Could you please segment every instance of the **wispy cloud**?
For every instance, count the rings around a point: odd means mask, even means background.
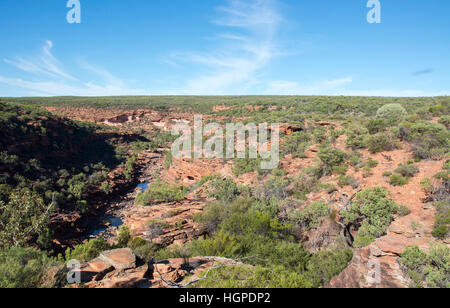
[[[278,53],[275,37],[283,18],[278,12],[276,0],[252,0],[248,1],[236,0],[229,0],[225,6],[220,6],[216,8],[218,15],[212,22],[227,29],[222,33],[217,33],[217,44],[220,48],[204,53],[187,52],[175,53],[172,57],[172,61],[185,62],[192,64],[204,66],[206,72],[198,75],[187,81],[185,86],[177,91],[186,94],[224,94],[245,92],[253,85],[259,82],[257,77],[260,72]]]
[[[78,62],[81,68],[92,73],[99,77],[102,82],[84,82],[66,72],[63,65],[52,53],[53,42],[47,39],[41,50],[40,54],[29,59],[18,57],[14,60],[4,59],[5,62],[15,67],[23,72],[32,74],[35,77],[30,80],[0,76],[0,83],[6,84],[27,90],[29,95],[40,96],[54,96],[65,95],[88,96],[127,95],[139,95],[148,94],[148,92],[143,90],[128,88],[123,81],[116,77],[108,71],[102,68],[96,67],[82,61]]]

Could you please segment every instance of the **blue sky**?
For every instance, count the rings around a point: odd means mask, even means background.
[[[365,18],[370,9],[366,7],[367,0],[152,0],[81,0],[81,24],[69,24],[66,19],[66,0],[0,0],[0,96],[44,96],[67,95],[93,96],[108,95],[243,95],[251,94],[324,95],[419,96],[450,95],[450,0],[381,0],[382,24],[369,24]]]

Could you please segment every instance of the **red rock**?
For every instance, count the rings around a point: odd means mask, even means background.
[[[99,258],[104,261],[110,264],[117,270],[122,270],[131,269],[136,267],[136,257],[133,253],[130,248],[120,249],[112,250],[101,253]]]

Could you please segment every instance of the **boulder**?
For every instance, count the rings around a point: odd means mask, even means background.
[[[124,270],[136,268],[136,257],[133,253],[131,249],[127,248],[118,249],[102,252],[99,258],[100,260],[109,264],[117,270]]]

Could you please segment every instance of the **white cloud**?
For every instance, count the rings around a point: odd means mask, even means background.
[[[14,66],[24,72],[36,75],[39,79],[38,81],[0,76],[0,83],[28,90],[29,95],[38,96],[58,96],[63,95],[86,96],[102,96],[125,95],[143,95],[149,93],[144,90],[128,88],[124,82],[106,70],[98,67],[93,66],[85,62],[79,62],[81,68],[98,76],[104,83],[93,82],[95,81],[85,82],[81,81],[65,71],[60,61],[52,54],[53,42],[47,40],[42,48],[41,53],[36,57],[31,60],[25,60],[19,56],[15,61],[4,59],[5,62]]]
[[[276,7],[276,1],[270,0],[252,0],[248,1],[236,0],[228,0],[226,6],[221,6],[216,9],[220,16],[211,22],[235,31],[218,34],[218,48],[207,53],[175,53],[172,57],[173,61],[197,64],[204,66],[206,72],[187,81],[185,86],[176,91],[182,94],[234,94],[244,93],[253,85],[259,82],[257,77],[261,70],[278,54],[275,37],[282,19]]]

